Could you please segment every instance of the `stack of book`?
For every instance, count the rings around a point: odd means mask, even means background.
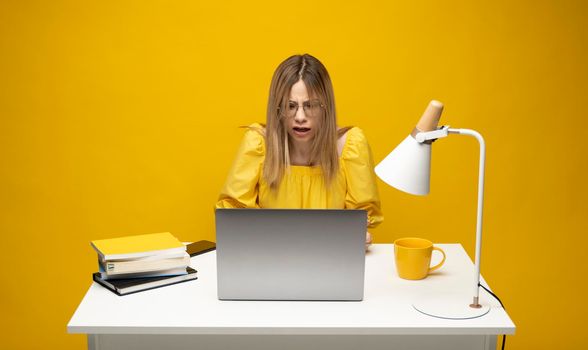
[[[196,270],[189,267],[190,257],[186,251],[186,246],[170,233],[160,233],[130,236],[92,241],[91,245],[98,253],[99,272],[93,273],[93,280],[119,295],[124,295],[186,281],[196,279]]]

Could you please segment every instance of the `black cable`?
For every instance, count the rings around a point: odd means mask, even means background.
[[[499,298],[498,296],[497,296],[487,288],[483,285],[480,282],[479,285],[481,287],[490,294],[496,299],[497,299],[500,304],[501,305],[504,310],[505,308],[503,304]]]
[[[479,282],[479,286],[483,288],[483,289],[494,297],[500,304],[503,309],[506,310],[504,306],[499,297],[492,292],[487,288],[480,283]],[[501,349],[503,350],[505,349],[506,335],[507,334],[503,334],[502,345]]]

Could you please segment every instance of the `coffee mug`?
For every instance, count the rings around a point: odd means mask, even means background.
[[[431,272],[441,267],[445,261],[446,257],[445,253],[442,249],[433,246],[432,242],[428,240],[419,238],[401,238],[394,241],[394,248],[396,267],[398,275],[403,279],[416,280],[423,279]],[[440,263],[430,268],[431,257],[433,249],[442,253],[443,257]]]

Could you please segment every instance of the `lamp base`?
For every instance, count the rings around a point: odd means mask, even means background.
[[[458,320],[478,318],[485,315],[490,311],[490,307],[487,305],[478,305],[475,307],[471,307],[467,299],[462,296],[442,295],[413,303],[414,309],[426,315],[437,318]]]

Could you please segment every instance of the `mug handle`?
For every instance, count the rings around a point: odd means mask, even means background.
[[[429,269],[429,273],[435,270],[436,270],[441,267],[444,263],[446,259],[446,255],[444,251],[442,249],[437,247],[433,247],[432,249],[441,252],[443,256],[442,261],[438,264],[430,268]]]

